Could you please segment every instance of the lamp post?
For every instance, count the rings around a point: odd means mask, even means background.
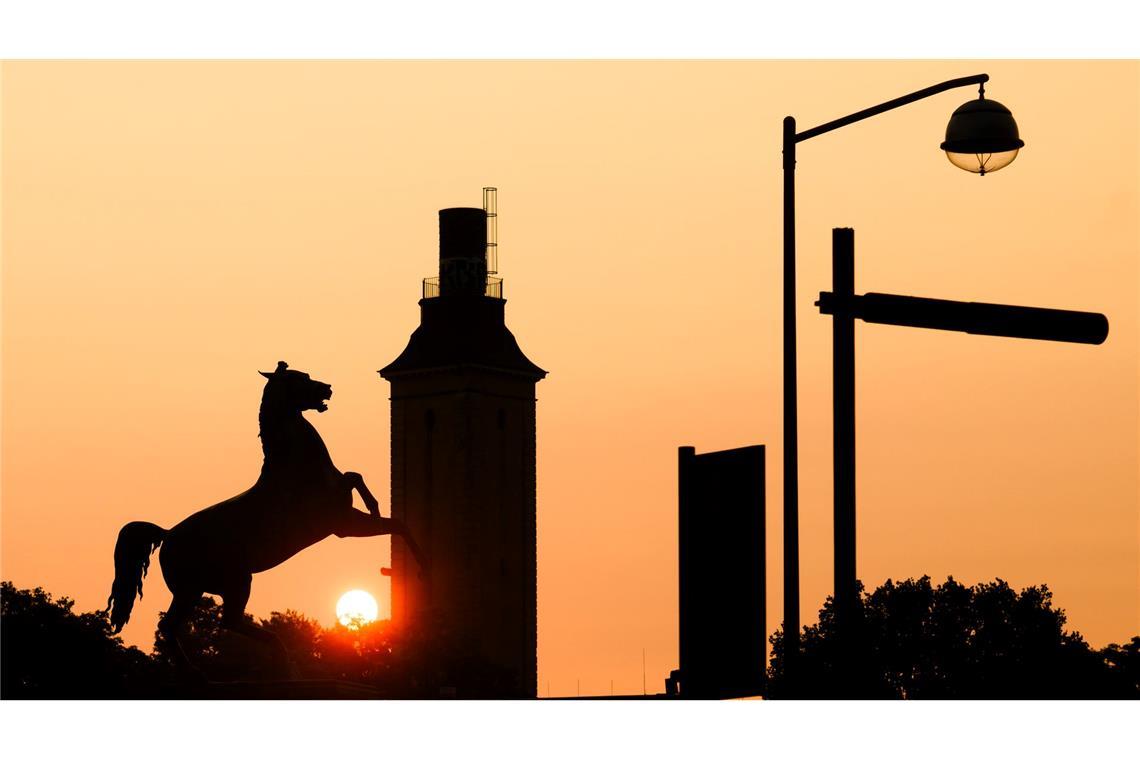
[[[954,165],[983,176],[1009,165],[1024,144],[1019,137],[1017,126],[1009,110],[995,101],[985,99],[984,84],[990,78],[985,73],[946,81],[797,133],[795,118],[788,115],[783,122],[783,273],[783,384],[784,582],[784,651],[788,670],[794,669],[800,635],[798,524],[798,426],[797,411],[795,233],[795,169],[797,144],[848,125],[955,88],[979,85],[979,97],[959,107],[952,115],[941,147]]]

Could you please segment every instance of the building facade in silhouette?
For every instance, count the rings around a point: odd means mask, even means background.
[[[667,692],[686,698],[728,698],[763,694],[765,669],[765,446],[752,446],[697,455],[693,447],[679,448],[679,620],[680,666],[667,683]]]
[[[422,572],[400,539],[392,541],[392,618],[395,623],[420,622],[446,630],[471,656],[493,667],[503,677],[481,694],[465,688],[461,696],[537,696],[536,471],[536,383],[547,374],[524,355],[505,323],[501,279],[488,276],[496,267],[488,253],[488,212],[478,208],[452,208],[439,211],[439,277],[424,279],[420,324],[402,353],[379,373],[391,383],[391,501],[393,517],[404,520],[428,559]]]

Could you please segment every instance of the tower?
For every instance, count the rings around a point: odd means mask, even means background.
[[[505,323],[501,279],[487,275],[496,270],[494,189],[485,191],[485,208],[452,208],[439,210],[439,277],[425,279],[420,304],[421,321],[402,353],[379,374],[391,383],[391,500],[393,517],[404,521],[428,558],[422,571],[398,538],[392,546],[392,618],[397,625],[418,622],[449,634],[469,656],[491,668],[488,677],[460,687],[460,697],[537,696],[536,475],[535,384],[547,374],[524,355]]]

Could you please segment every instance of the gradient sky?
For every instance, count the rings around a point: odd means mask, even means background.
[[[938,149],[949,113],[976,91],[949,92],[800,145],[798,160],[802,606],[810,623],[831,585],[830,323],[811,303],[830,283],[830,228],[856,228],[856,289],[1106,312],[1112,331],[1102,347],[1023,341],[861,324],[857,327],[858,575],[869,586],[910,576],[1049,585],[1073,627],[1098,646],[1140,633],[1138,210],[1140,203],[1140,65],[1133,62],[7,62],[0,71],[2,127],[2,577],[76,598],[78,610],[102,608],[111,583],[114,535],[136,518],[166,526],[252,485],[262,464],[256,422],[263,377],[281,358],[337,388],[328,413],[313,418],[340,468],[360,471],[378,497],[389,490],[388,386],[374,372],[399,354],[418,321],[419,280],[437,269],[437,208],[480,204],[482,185],[499,187],[500,260],[509,324],[529,358],[552,373],[538,388],[539,693],[604,693],[641,691],[643,647],[652,691],[676,664],[676,446],[718,449],[760,443],[768,445],[768,628],[781,621],[780,127],[789,112],[803,129],[945,79],[987,71],[987,95],[1012,108],[1027,146],[1012,167],[982,178],[955,169]],[[250,612],[297,609],[331,625],[337,596],[353,587],[372,591],[386,612],[388,539],[329,539],[255,579]],[[155,572],[123,637],[147,649],[169,594]]]

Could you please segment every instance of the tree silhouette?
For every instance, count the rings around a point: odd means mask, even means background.
[[[1002,580],[966,587],[951,578],[935,588],[926,576],[917,580],[889,581],[870,594],[860,591],[855,665],[841,681],[832,599],[826,601],[817,624],[803,629],[799,670],[794,684],[785,680],[782,630],[773,635],[769,679],[769,697],[954,698],[1140,698],[1140,636],[1094,651],[1078,633],[1064,631],[1065,613],[1052,606],[1052,595],[1046,586],[1033,586],[1017,592]],[[54,598],[41,588],[19,589],[5,581],[0,589],[0,697],[21,699],[36,698],[68,699],[185,697],[187,693],[159,640],[153,655],[122,645],[104,612],[74,613],[72,599]],[[401,630],[384,620],[351,629],[338,625],[327,628],[295,611],[275,612],[258,623],[276,633],[288,650],[298,678],[349,681],[367,685],[382,697],[410,699],[481,693],[512,694],[508,673],[487,663],[441,621]],[[184,645],[191,660],[211,681],[270,681],[278,679],[268,648],[222,628],[220,605],[207,597],[193,612]]]
[[[1064,631],[1065,612],[1052,606],[1052,595],[1047,586],[1031,586],[1017,593],[1002,579],[967,587],[951,578],[934,588],[927,575],[917,580],[890,581],[868,595],[861,586],[852,634],[853,662],[844,663],[837,634],[833,598],[827,598],[817,624],[803,628],[797,674],[794,683],[784,677],[785,654],[782,628],[771,637],[772,653],[769,670],[769,696],[776,697],[933,698],[937,699],[1082,698],[1135,697],[1140,693],[1137,665],[1140,644],[1136,638],[1127,647],[1112,645],[1097,653],[1077,633]]]
[[[1140,698],[1140,636],[1134,636],[1126,645],[1110,644],[1099,652],[1104,659],[1114,684],[1129,696],[1133,698]]]
[[[453,694],[459,696],[471,692],[508,695],[512,693],[507,674],[470,650],[470,643],[458,640],[441,620],[401,629],[384,619],[349,627],[337,624],[327,628],[296,611],[273,612],[258,624],[276,634],[288,651],[295,678],[334,679],[367,685],[383,695],[398,698],[430,698]],[[244,636],[236,635],[222,627],[222,607],[209,597],[202,599],[190,617],[181,643],[189,660],[210,681],[262,681],[280,678],[268,648]],[[174,667],[164,638],[155,635],[155,658],[167,666]]]
[[[55,599],[41,588],[19,590],[6,580],[0,587],[0,610],[2,621],[0,636],[0,688],[3,698],[31,699],[38,698],[139,698],[156,696],[156,686],[166,675],[164,666],[135,647],[125,647],[119,637],[114,636],[106,612],[73,613],[73,600],[66,597]]]

